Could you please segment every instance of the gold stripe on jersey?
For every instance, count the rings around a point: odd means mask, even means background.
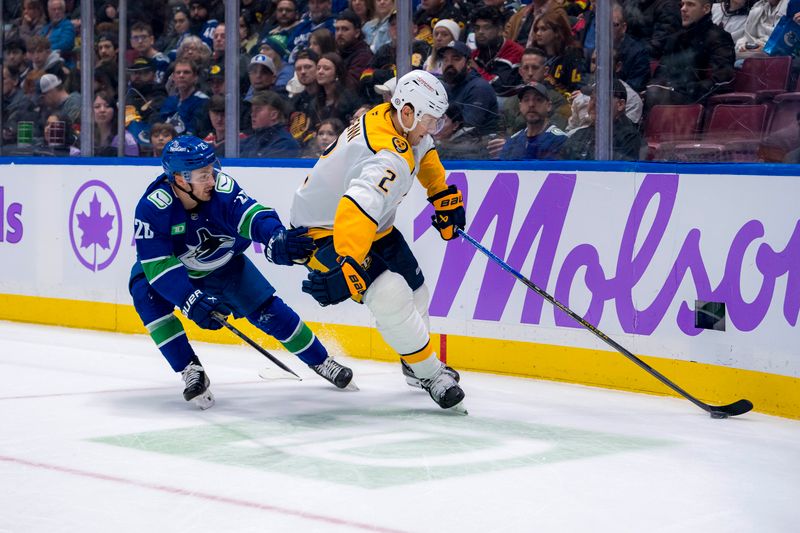
[[[412,175],[415,169],[415,163],[413,151],[404,136],[395,128],[391,118],[394,109],[390,103],[384,103],[375,107],[364,115],[362,119],[363,123],[362,129],[367,146],[375,153],[381,150],[388,150],[401,156],[406,162]]]
[[[359,264],[363,263],[371,247],[379,225],[350,197],[345,194],[339,202],[334,220],[334,249],[339,256],[349,256],[356,260]]]
[[[433,196],[447,188],[445,172],[437,151],[432,147],[421,159],[419,171],[417,177],[418,180],[427,191],[429,197]]]

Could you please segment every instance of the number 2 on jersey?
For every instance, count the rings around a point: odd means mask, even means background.
[[[383,177],[378,186],[382,190],[387,193],[389,192],[387,188],[383,185],[387,182],[393,182],[396,178],[396,174],[391,170],[386,170],[387,175]]]

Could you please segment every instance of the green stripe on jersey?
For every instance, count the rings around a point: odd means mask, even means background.
[[[179,319],[173,315],[170,315],[166,320],[160,321],[150,330],[150,336],[159,348],[174,338],[181,335],[185,335],[184,329]]]
[[[296,333],[286,340],[280,343],[289,351],[295,354],[302,352],[312,344],[315,338],[314,334],[304,322],[301,322],[301,326]]]
[[[146,277],[151,284],[157,280],[162,275],[168,271],[183,265],[174,255],[170,256],[165,256],[147,260],[140,260],[141,264]]]
[[[251,230],[252,228],[252,221],[257,214],[264,211],[268,211],[272,210],[257,203],[255,203],[245,212],[239,224],[238,231],[239,235],[247,239],[252,240]]]

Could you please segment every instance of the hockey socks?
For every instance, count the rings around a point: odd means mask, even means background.
[[[170,313],[170,314],[157,319],[145,325],[151,337],[162,354],[168,361],[172,369],[176,372],[181,372],[192,359],[194,354],[186,336],[182,323],[175,315]]]
[[[257,311],[247,317],[250,322],[263,331],[277,339],[286,349],[294,354],[307,365],[318,365],[324,362],[328,355],[325,348],[310,329],[300,318],[295,311],[288,306],[278,296],[273,296]]]

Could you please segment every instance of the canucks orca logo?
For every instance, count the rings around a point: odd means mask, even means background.
[[[196,231],[199,243],[196,246],[187,242],[188,251],[181,255],[179,258],[184,265],[191,270],[202,271],[212,271],[226,264],[234,255],[232,248],[236,239],[227,235],[214,235],[206,228],[200,228]]]

